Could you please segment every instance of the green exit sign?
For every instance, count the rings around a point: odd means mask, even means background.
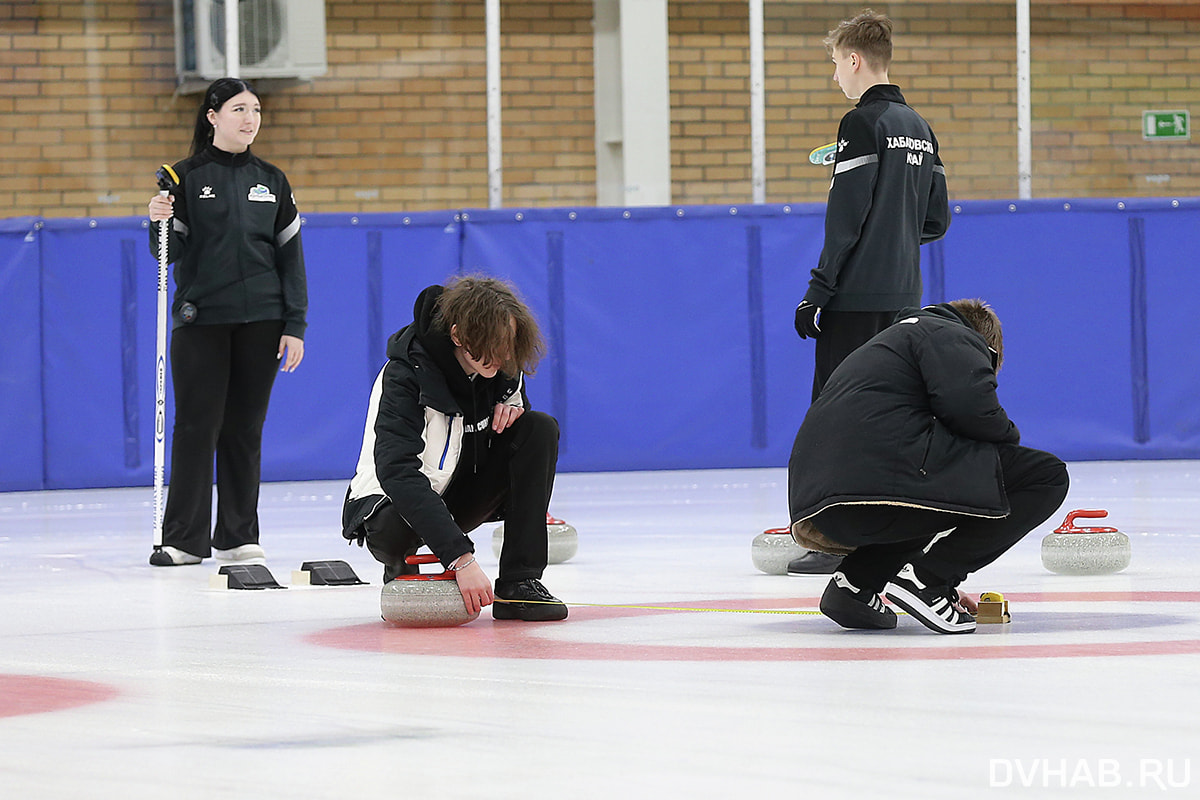
[[[1142,132],[1144,140],[1188,140],[1190,136],[1190,113],[1184,109],[1173,111],[1144,111],[1142,117]]]

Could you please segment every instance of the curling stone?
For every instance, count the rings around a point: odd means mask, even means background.
[[[548,542],[547,563],[552,564],[562,563],[570,559],[578,552],[578,536],[576,528],[562,520],[547,514],[546,518]],[[504,536],[504,525],[500,524],[494,531],[492,544],[494,554],[498,559],[502,551]]]
[[[1069,513],[1061,526],[1043,538],[1041,548],[1042,563],[1049,571],[1060,574],[1085,575],[1098,575],[1118,572],[1126,568],[1131,560],[1131,545],[1129,537],[1113,527],[1077,527],[1074,523],[1077,518],[1103,518],[1107,516],[1107,510],[1074,510]]]
[[[384,620],[397,627],[421,628],[458,626],[471,622],[479,616],[479,611],[471,614],[467,610],[452,571],[437,573],[402,575],[384,585],[381,594],[381,612]],[[405,561],[410,564],[437,563],[437,557],[431,554],[409,556]]]
[[[753,538],[751,555],[754,566],[765,574],[782,575],[787,573],[788,562],[809,553],[808,549],[795,542],[789,528],[771,528]]]

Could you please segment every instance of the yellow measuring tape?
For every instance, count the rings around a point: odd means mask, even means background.
[[[693,607],[638,605],[587,603],[561,603],[569,607],[589,607],[623,609],[666,611],[729,613],[767,614],[788,615],[821,615],[819,610],[760,609],[697,608]],[[520,601],[508,600],[496,597],[493,602],[500,603],[517,604],[521,603],[536,604],[559,605],[548,601]]]
[[[547,601],[535,601],[529,600],[521,601],[511,600],[495,597],[494,603],[518,604],[523,603],[528,604],[565,605],[569,607],[586,607],[643,610],[695,612],[761,614],[792,615],[821,615],[820,610],[766,609],[741,609],[638,605],[587,603],[554,603]],[[893,607],[893,612],[898,615],[907,615],[906,611]]]

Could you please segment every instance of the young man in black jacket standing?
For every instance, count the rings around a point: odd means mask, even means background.
[[[902,313],[896,323],[848,356],[831,376],[819,398],[811,406],[796,437],[789,464],[789,501],[793,535],[799,540],[846,554],[821,598],[820,610],[845,628],[889,629],[896,627],[896,615],[879,600],[880,591],[936,633],[974,632],[976,622],[956,590],[967,575],[994,561],[1060,507],[1070,484],[1066,467],[1055,455],[1019,445],[1020,435],[996,397],[996,372],[1002,360],[1003,344],[999,319],[979,300],[958,300]]]
[[[847,97],[859,103],[841,119],[837,136],[838,147],[827,204],[823,250],[795,316],[795,329],[801,338],[815,338],[815,363],[812,397],[815,401],[833,370],[850,353],[892,323],[898,310],[921,305],[920,245],[942,238],[950,225],[945,171],[939,156],[937,140],[927,122],[907,104],[898,87],[889,83],[888,72],[892,57],[892,20],[868,10],[840,24],[825,40],[835,66],[834,78]],[[791,574],[829,574],[836,568],[837,558],[812,552],[788,564]]]
[[[349,487],[343,511],[343,537],[365,545],[384,566],[384,582],[418,569],[404,561],[424,543],[455,576],[467,610],[473,614],[498,599],[493,609],[494,618],[544,621],[564,619],[569,611],[539,582],[548,560],[546,518],[556,472],[559,428],[553,416],[530,410],[523,375],[531,374],[544,348],[534,316],[507,284],[492,278],[466,275],[445,286],[429,286],[415,299],[414,322],[391,336],[387,346],[388,360],[372,389],[358,467]],[[488,520],[505,520],[505,537],[495,589],[474,557],[474,544],[466,534]]]

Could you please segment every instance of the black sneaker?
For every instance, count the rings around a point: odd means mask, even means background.
[[[493,618],[501,620],[546,621],[555,621],[565,619],[568,614],[568,609],[563,602],[549,593],[539,580],[532,578],[513,582],[497,580],[495,586],[495,601],[493,605]]]
[[[804,555],[791,560],[787,566],[787,574],[796,575],[832,574],[836,572],[841,564],[843,556],[833,555],[817,551],[810,551]]]
[[[202,558],[170,546],[162,546],[154,549],[149,559],[149,564],[153,566],[174,566],[200,564]]]
[[[896,614],[884,605],[879,595],[858,589],[839,571],[834,573],[822,596],[819,607],[822,613],[844,628],[855,629],[894,629],[897,624]]]
[[[976,630],[976,619],[957,605],[957,591],[948,585],[927,585],[916,576],[912,564],[906,564],[884,589],[886,597],[898,605],[927,627],[935,632],[949,634],[970,633]]]

